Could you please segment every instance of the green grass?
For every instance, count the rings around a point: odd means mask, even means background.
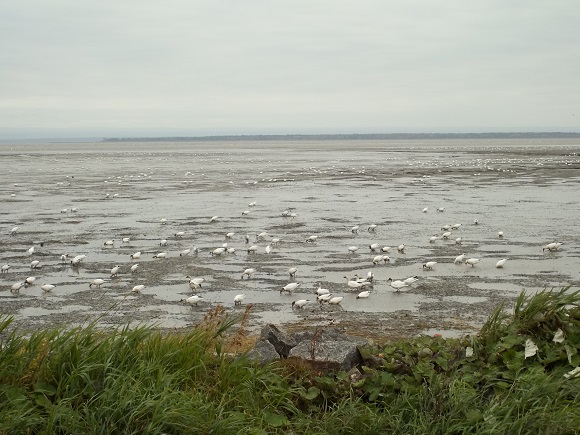
[[[231,341],[230,333],[241,319],[228,317],[224,312],[211,312],[203,324],[185,333],[167,335],[148,327],[128,328],[104,331],[91,324],[82,328],[39,331],[27,336],[17,330],[8,333],[10,318],[0,320],[0,433],[99,433],[172,434],[176,433],[255,434],[281,433],[306,434],[375,434],[396,433],[419,434],[532,434],[580,434],[580,379],[566,379],[563,375],[580,364],[580,293],[567,288],[559,291],[545,291],[531,297],[521,293],[510,316],[499,306],[477,336],[458,339],[423,337],[362,349],[365,362],[361,375],[353,379],[348,373],[316,374],[305,364],[286,361],[261,368],[244,358],[234,357],[222,351]],[[536,355],[524,358],[526,340],[532,340],[539,349]],[[564,332],[564,341],[555,343],[552,339],[559,328]],[[466,347],[473,348],[473,356],[466,356]]]

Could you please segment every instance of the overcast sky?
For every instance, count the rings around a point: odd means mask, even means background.
[[[32,137],[186,135],[276,133],[548,131],[580,131],[580,3],[576,0],[473,0],[351,0],[3,0],[0,6],[0,138]]]

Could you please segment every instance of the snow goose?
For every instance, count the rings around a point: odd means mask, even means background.
[[[351,288],[358,289],[364,286],[364,282],[359,281],[350,279],[348,276],[344,276],[347,286]]]
[[[413,276],[408,278],[402,281],[404,282],[404,283],[410,286],[419,280],[420,279],[416,276]]]
[[[435,261],[430,261],[423,264],[423,269],[426,270],[433,270],[433,267],[438,263]]]
[[[256,205],[256,201],[254,201],[248,204],[249,207],[254,207]]]
[[[437,236],[432,236],[429,241],[430,243],[434,243],[437,239],[438,240],[439,237]]]
[[[19,230],[19,226],[15,226],[17,227],[12,228],[9,234],[11,236],[15,235],[18,231]]]
[[[194,295],[185,299],[181,299],[181,302],[184,302],[188,304],[197,306],[198,303],[203,300],[203,297],[202,297],[198,295]]]
[[[439,212],[443,212],[445,211],[445,207],[440,207],[436,209],[438,213]]]
[[[24,280],[24,283],[25,287],[33,285],[37,277],[31,276]]]
[[[385,247],[381,248],[381,251],[384,252],[390,252],[388,251],[392,248],[389,246],[383,246]]]
[[[306,304],[310,303],[310,300],[302,299],[291,302],[293,303],[292,304],[292,310],[295,307],[303,309]]]
[[[462,237],[459,237],[455,239],[455,243],[459,245],[463,244],[462,243]]]
[[[7,264],[4,264],[1,268],[1,272],[3,273],[7,273],[11,266]]]
[[[316,294],[319,296],[321,295],[328,294],[331,292],[327,289],[321,287],[319,283],[319,286],[315,293]]]
[[[391,287],[395,289],[396,292],[398,292],[402,289],[410,286],[406,283],[404,281],[398,280],[392,280],[392,278],[388,278],[387,282],[388,282]]]
[[[454,261],[454,264],[459,264],[463,262],[466,257],[466,254],[462,254],[458,256],[457,256]]]
[[[210,219],[210,223],[213,222],[218,221],[216,220],[220,217],[216,215],[214,217],[213,215]]]
[[[503,259],[501,259],[497,262],[495,267],[498,268],[503,268],[503,267],[507,261],[509,259],[505,258]]]
[[[179,255],[180,257],[189,255],[191,253],[192,249],[191,248],[187,248],[189,249],[182,250]]]
[[[247,276],[248,279],[252,278],[252,276],[256,273],[256,269],[254,268],[248,268],[246,269],[245,269],[241,276],[241,279],[244,279],[244,276]]]
[[[358,252],[359,247],[355,246],[352,246],[348,247],[348,250],[350,254],[355,254],[357,250]]]
[[[124,243],[128,243],[130,242],[130,238],[128,237],[124,237],[123,239],[122,237],[122,242]]]
[[[481,260],[477,258],[470,258],[466,260],[465,259],[465,264],[471,265],[473,267]]]
[[[441,236],[441,238],[446,240],[451,236],[451,232],[448,231],[444,232]]]
[[[358,233],[360,227],[357,225],[356,225],[352,227],[351,230],[352,233]]]
[[[145,287],[145,285],[141,284],[142,285],[137,285],[132,288],[131,292],[136,293],[138,293],[142,291]]]
[[[398,246],[397,249],[399,253],[405,253],[404,250],[405,252],[406,245],[404,244],[402,244]]]
[[[452,231],[453,230],[459,229],[460,228],[462,224],[460,223],[458,223],[451,226]]]
[[[141,255],[141,252],[139,251],[137,252],[136,252],[130,255],[130,258],[133,259],[139,259]]]
[[[201,288],[202,283],[205,282],[205,278],[201,277],[197,277],[193,278],[189,275],[185,278],[189,280],[189,282],[194,284],[199,288]]]
[[[100,288],[100,287],[105,281],[105,280],[98,278],[96,279],[94,279],[89,285],[89,286],[91,289],[94,285],[96,288]]]
[[[312,243],[316,242],[316,241],[318,238],[318,236],[314,235],[309,236],[306,240],[307,243]]]
[[[329,305],[340,305],[344,297],[332,297],[327,301]]]
[[[234,305],[236,306],[241,305],[243,300],[244,300],[245,296],[245,294],[239,294],[234,297]]]
[[[120,269],[120,267],[118,264],[111,269],[110,274],[111,277],[115,277],[117,276]]]
[[[447,224],[442,227],[441,228],[442,231],[448,231],[451,227],[451,225]]]
[[[550,251],[550,252],[558,250],[562,244],[561,242],[553,242],[544,246],[542,249],[543,253],[546,250]]]
[[[26,287],[25,286],[24,282],[16,282],[18,283],[14,283],[11,287],[11,292],[16,293],[18,293],[22,287]]]
[[[160,252],[156,254],[152,257],[158,259],[162,259],[167,257],[167,253],[165,252]]]
[[[377,226],[376,224],[371,224],[367,229],[368,232],[374,232],[376,230]]]
[[[46,283],[39,287],[45,292],[50,292],[52,290],[56,287],[55,285],[47,284]]]
[[[291,294],[291,292],[295,290],[300,284],[301,283],[293,282],[292,282],[283,287],[280,291],[280,293],[281,295],[283,291],[286,291]]]
[[[258,250],[258,246],[257,245],[253,245],[247,248],[247,250],[248,254],[253,253],[254,253]]]
[[[222,247],[219,247],[210,252],[210,255],[213,256],[221,256],[225,251],[226,253],[226,248]]]
[[[130,269],[132,273],[134,273],[138,270],[139,264],[137,263],[135,264],[133,264]]]
[[[332,298],[332,294],[328,293],[326,294],[322,294],[317,296],[318,303],[319,302],[322,306],[322,303],[327,302]]]
[[[160,239],[159,246],[166,246],[168,242],[166,239],[162,239],[161,241]]]
[[[244,210],[241,214],[242,216],[246,216],[250,214],[250,210]]]
[[[105,241],[103,245],[107,247],[111,247],[114,246],[114,240],[108,240],[106,241]]]
[[[262,240],[269,236],[267,232],[264,231],[256,235],[256,241]]]
[[[288,269],[288,272],[291,279],[295,279],[296,277],[297,269],[298,271],[297,267],[292,267]]]
[[[35,260],[31,262],[30,267],[32,269],[36,269],[40,268],[39,263],[40,265],[40,261],[39,260]]]
[[[367,298],[370,296],[370,291],[367,290],[367,291],[360,292],[357,296],[356,299]]]
[[[226,239],[230,239],[234,237],[233,236],[235,235],[235,232],[228,232],[225,236]]]
[[[70,262],[73,267],[76,267],[80,265],[86,257],[86,255],[82,254],[74,257]]]
[[[378,243],[374,243],[369,245],[369,249],[373,252],[374,252],[379,249],[380,249],[380,245]]]
[[[374,257],[372,261],[373,265],[377,265],[382,261],[384,261],[384,257],[386,257],[382,255],[378,255]]]
[[[33,255],[35,251],[35,249],[33,245],[32,247],[30,247],[27,251],[27,255]]]

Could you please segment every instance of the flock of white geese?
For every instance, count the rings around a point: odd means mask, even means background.
[[[362,277],[357,274],[353,277],[345,276],[345,292],[358,292],[356,299],[366,299],[372,296],[376,280],[372,270]],[[340,307],[344,297],[322,287],[319,283],[313,299],[297,299],[291,302],[292,309],[302,309],[310,303],[317,303],[321,310],[323,305]],[[248,234],[243,235],[244,249],[249,257],[262,249],[265,254],[269,255],[283,243],[282,238],[269,236],[268,232],[264,231],[255,235],[255,243],[267,243],[261,249],[258,244],[254,244]],[[401,244],[395,247],[385,246],[378,243],[372,243],[367,247],[372,257],[369,266],[373,267],[391,263],[390,251],[396,249],[397,254],[405,254],[406,244]],[[193,295],[180,301],[193,306],[205,301],[202,294],[205,277],[193,277],[188,275],[185,278]],[[433,244],[438,240],[455,240],[455,244],[461,245],[462,237],[458,235],[462,224],[458,223],[453,225],[446,225],[441,228],[441,234],[431,237],[428,242]],[[211,257],[221,257],[236,253],[236,249],[229,244],[237,234],[231,231],[224,234],[225,242],[220,246],[206,249]],[[296,280],[299,266],[292,266],[284,273],[288,275],[288,283],[278,289],[280,294],[286,293],[293,295],[302,284]],[[411,287],[421,279],[416,275],[398,279],[387,278],[386,283],[396,293]],[[151,257],[155,260],[161,260],[173,256],[183,257],[200,254],[201,250],[197,247],[192,247],[176,252],[158,251]],[[99,289],[109,281],[117,278],[123,266],[116,264],[111,267],[108,277],[97,278],[89,283],[89,288]],[[81,267],[88,255],[82,254],[71,257],[67,254],[61,254],[59,261],[63,266]],[[130,274],[138,274],[141,269],[142,251],[136,251],[129,256],[131,264],[129,268]],[[32,275],[14,283],[10,290],[14,293],[19,293],[21,289],[35,285],[37,277]],[[453,264],[463,264],[475,269],[481,259],[461,254],[454,259]],[[240,280],[247,281],[255,278],[259,271],[257,267],[249,267],[241,272]],[[542,247],[543,251],[559,251],[563,242],[552,242]],[[424,271],[433,271],[438,261],[427,261],[421,265]],[[239,293],[233,299],[234,306],[242,305],[246,297],[246,293]],[[41,260],[35,259],[30,262],[30,268],[32,272],[41,270]],[[53,291],[58,286],[45,282],[39,287],[46,293]],[[302,242],[312,244],[318,241],[320,235],[309,235]],[[346,248],[349,255],[357,255],[361,247],[352,245]],[[143,283],[132,287],[130,293],[138,294],[146,287]],[[286,218],[295,218],[298,214],[285,209],[280,215]],[[496,261],[495,268],[504,268],[509,258],[503,258]],[[187,235],[184,230],[173,233],[173,239],[183,239]],[[371,223],[365,228],[368,233],[374,234],[379,226]],[[115,248],[115,240],[111,239],[103,242],[104,248]],[[18,235],[20,227],[16,226],[9,231],[9,236],[14,237]],[[1,268],[2,274],[9,274],[11,264],[4,264]],[[35,253],[35,247],[31,246],[26,252],[27,256],[33,258]],[[349,231],[355,234],[362,230],[360,225],[354,225]],[[168,239],[161,239],[158,244],[161,249],[168,245]],[[121,237],[121,246],[131,242],[130,237]],[[215,215],[209,218],[210,224],[219,221],[220,216]],[[164,218],[158,222],[163,226],[169,222]],[[244,217],[249,214],[250,210],[245,210],[241,213]],[[439,207],[436,212],[445,212],[445,207]],[[503,239],[503,232],[499,230],[497,237]],[[247,207],[254,207],[257,202],[253,201]],[[474,220],[473,225],[479,225],[478,220]],[[422,212],[427,213],[429,208],[424,208]]]

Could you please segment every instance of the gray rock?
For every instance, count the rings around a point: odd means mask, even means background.
[[[298,342],[291,336],[279,330],[275,325],[270,324],[263,327],[261,331],[260,340],[268,341],[273,345],[277,353],[284,358],[288,357],[290,350],[297,345]]]
[[[279,355],[274,347],[270,342],[264,340],[260,340],[255,344],[254,348],[247,353],[247,358],[253,361],[257,361],[260,366],[265,365],[273,361],[281,359]]]
[[[357,348],[357,344],[349,340],[325,341],[305,341],[301,342],[290,351],[289,357],[302,359],[308,362],[314,369],[326,372],[348,371],[352,368],[362,363],[362,358]]]

